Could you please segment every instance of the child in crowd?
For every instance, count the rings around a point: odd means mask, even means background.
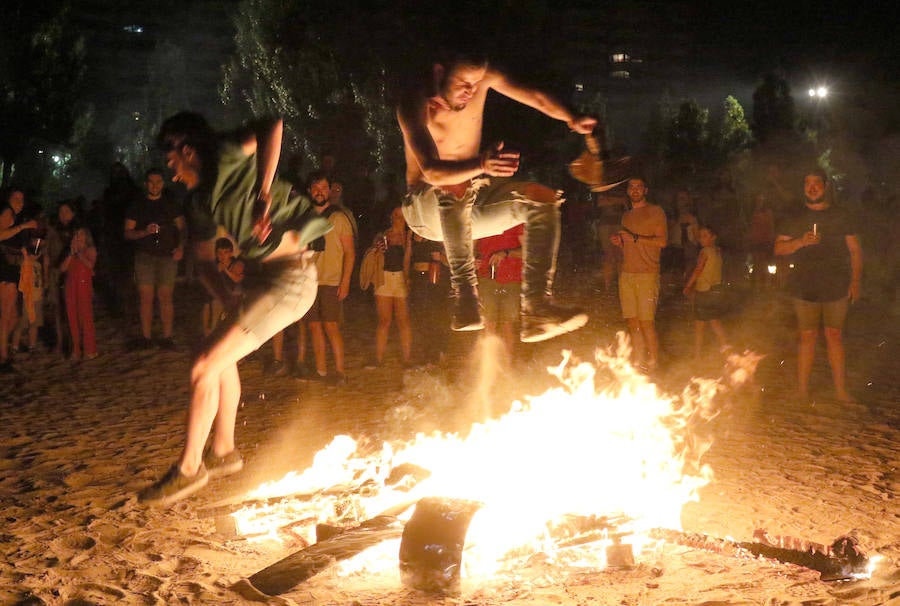
[[[22,313],[20,317],[20,324],[13,337],[13,344],[21,349],[20,340],[22,331],[27,331],[27,350],[32,352],[36,350],[38,339],[38,330],[44,323],[44,299],[43,294],[46,287],[45,277],[48,272],[48,260],[42,245],[42,238],[32,238],[29,246],[23,247],[23,262],[21,268],[18,289],[22,294]]]
[[[693,298],[694,324],[694,357],[699,360],[702,348],[705,329],[708,321],[719,342],[720,349],[724,352],[728,347],[724,330],[720,320],[727,310],[724,293],[721,288],[722,278],[722,253],[717,244],[717,234],[712,226],[704,225],[698,229],[698,239],[701,249],[694,268],[683,291],[686,296]]]
[[[223,237],[217,239],[215,245],[215,252],[218,272],[226,291],[232,295],[231,300],[223,302],[210,295],[203,307],[202,313],[203,333],[205,337],[210,334],[225,314],[239,305],[241,293],[241,283],[244,278],[244,263],[235,256],[233,242],[228,238]]]
[[[97,258],[97,251],[90,232],[87,228],[80,227],[74,232],[69,253],[60,266],[60,270],[66,274],[64,290],[67,315],[72,342],[71,360],[76,361],[80,360],[83,351],[85,359],[89,360],[97,357],[95,332],[92,303],[93,293],[92,278]]]

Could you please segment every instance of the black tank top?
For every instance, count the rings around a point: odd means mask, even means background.
[[[394,272],[403,270],[404,247],[400,245],[389,245],[385,253],[384,270]]]

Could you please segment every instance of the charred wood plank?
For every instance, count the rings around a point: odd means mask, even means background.
[[[755,541],[738,541],[713,537],[697,533],[687,533],[665,529],[656,529],[651,533],[651,537],[687,546],[736,557],[764,557],[784,563],[794,564],[819,572],[823,581],[846,580],[866,572],[869,560],[859,547],[856,540],[848,536],[839,537],[829,546],[787,537],[771,537],[764,531],[757,530],[754,534]]]
[[[396,517],[381,515],[370,519],[357,526],[323,540],[290,555],[247,578],[254,589],[266,595],[273,596],[287,592],[299,584],[331,566],[334,562],[352,557],[371,547],[384,541],[400,537],[404,526]]]

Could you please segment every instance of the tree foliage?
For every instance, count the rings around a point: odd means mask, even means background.
[[[733,165],[742,153],[748,150],[752,143],[752,136],[741,105],[734,97],[728,96],[724,101],[720,112],[710,117],[710,111],[692,99],[682,100],[677,106],[666,92],[651,112],[644,138],[645,171],[650,177],[680,187],[715,181],[722,168]]]
[[[397,29],[389,24],[392,15],[398,18],[392,5],[385,5],[372,12],[367,19],[342,15],[348,8],[317,0],[294,2],[287,0],[243,0],[236,22],[236,54],[226,67],[222,95],[223,101],[245,106],[251,116],[278,115],[285,119],[287,150],[301,156],[304,164],[315,165],[322,153],[336,155],[343,166],[365,173],[399,165],[401,144],[391,109],[389,60],[394,54],[382,51],[391,46],[385,35]]]
[[[236,53],[226,67],[220,96],[225,103],[245,108],[245,118],[277,114],[286,120],[286,154],[299,156],[306,167],[315,166],[324,152],[337,157],[337,170],[345,179],[352,170],[362,178],[371,174],[401,175],[403,171],[402,142],[394,113],[398,92],[426,77],[441,47],[480,47],[494,62],[534,78],[548,80],[546,56],[540,61],[544,46],[533,41],[545,41],[556,29],[549,26],[556,14],[547,0],[505,1],[494,3],[464,0],[450,4],[407,0],[351,0],[336,5],[329,0],[242,0],[236,19]],[[505,111],[490,121],[489,128],[502,131],[520,114]],[[530,130],[521,121],[514,124],[520,133]],[[534,148],[534,156],[541,154],[541,143]],[[514,22],[508,18],[513,11],[517,14]]]
[[[737,99],[729,95],[723,103],[722,116],[717,130],[716,143],[716,154],[721,162],[727,162],[736,155],[748,149],[752,141],[752,135],[749,125],[746,120],[744,111]]]

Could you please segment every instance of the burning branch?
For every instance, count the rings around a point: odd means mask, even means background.
[[[829,546],[806,541],[792,537],[770,537],[765,530],[758,530],[753,533],[756,541],[740,542],[729,539],[718,538],[698,533],[688,533],[665,529],[654,529],[650,537],[677,544],[736,557],[762,557],[800,566],[820,572],[822,581],[847,580],[868,574],[869,560],[860,549],[856,540],[848,536],[839,537]]]

